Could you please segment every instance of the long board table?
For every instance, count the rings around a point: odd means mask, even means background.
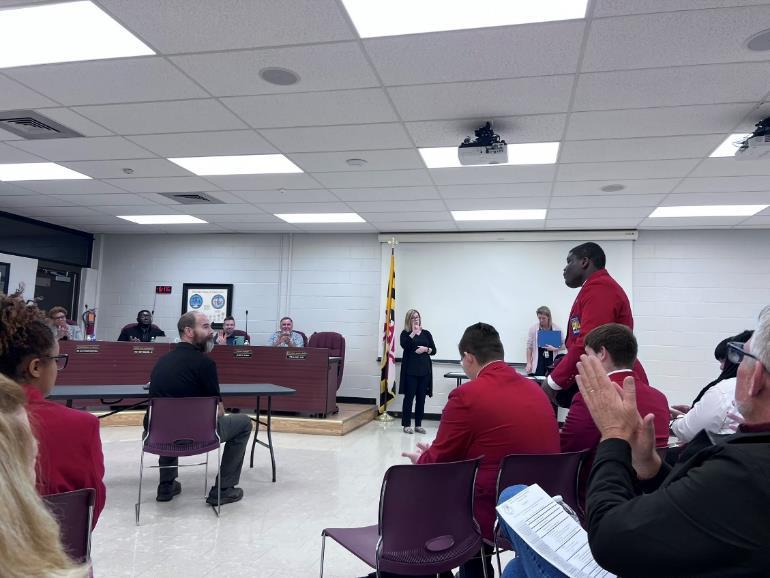
[[[282,348],[251,346],[216,346],[209,355],[217,364],[220,384],[249,384],[270,383],[294,389],[295,395],[275,398],[272,410],[324,416],[336,412],[337,373],[340,359],[329,355],[329,349],[317,348]],[[154,364],[176,345],[171,343],[89,342],[61,341],[60,351],[69,355],[68,367],[58,374],[57,384],[64,385],[98,386],[102,384],[125,385],[148,383]],[[228,407],[253,410],[253,398],[242,396],[228,397]],[[107,396],[74,399],[76,406],[83,405],[81,400],[92,400]]]
[[[272,470],[272,481],[276,482],[276,467],[271,432],[272,400],[274,396],[281,397],[290,396],[295,393],[294,389],[272,384],[222,384],[219,389],[223,398],[237,396],[256,397],[256,417],[251,419],[256,424],[250,457],[250,467],[254,468],[254,450],[257,443],[269,450],[270,454]],[[71,408],[73,400],[98,400],[107,405],[114,405],[125,399],[142,400],[138,403],[113,411],[99,417],[101,418],[146,403],[150,397],[146,385],[130,384],[91,384],[87,385],[56,385],[47,399],[63,401]],[[267,397],[267,406],[266,421],[260,420],[260,405],[262,397]],[[267,444],[258,438],[260,424],[266,427]]]

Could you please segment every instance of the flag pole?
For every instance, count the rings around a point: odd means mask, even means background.
[[[385,423],[394,421],[394,419],[387,411],[388,402],[396,396],[391,390],[395,384],[395,247],[397,240],[393,237],[388,241],[391,251],[385,310],[385,322],[383,328],[383,347],[381,361],[380,395],[378,409],[378,415],[375,419],[380,422]]]

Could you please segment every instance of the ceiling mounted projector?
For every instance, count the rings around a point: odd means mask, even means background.
[[[734,158],[742,160],[753,160],[766,158],[770,158],[770,118],[766,118],[757,123],[753,134],[740,143],[739,147],[734,156]]]
[[[474,133],[476,138],[472,141],[470,137],[465,138],[458,148],[458,156],[460,164],[464,166],[500,164],[505,164],[508,162],[507,145],[493,130],[489,121],[485,125],[475,130]]]

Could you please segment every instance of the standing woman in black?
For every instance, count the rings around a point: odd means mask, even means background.
[[[404,433],[411,434],[415,431],[422,434],[426,433],[422,425],[426,395],[432,397],[432,365],[430,357],[436,353],[436,347],[430,332],[422,328],[420,312],[411,308],[406,315],[404,328],[400,336],[400,344],[403,350],[399,384],[399,394],[403,394],[402,424]],[[415,430],[411,428],[412,406],[416,397],[415,418]]]

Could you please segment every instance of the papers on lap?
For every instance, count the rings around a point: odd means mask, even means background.
[[[497,511],[509,526],[536,552],[555,567],[570,577],[579,578],[614,578],[614,575],[602,569],[594,560],[589,547],[586,532],[564,509],[539,486],[535,484],[527,488],[497,507]]]

